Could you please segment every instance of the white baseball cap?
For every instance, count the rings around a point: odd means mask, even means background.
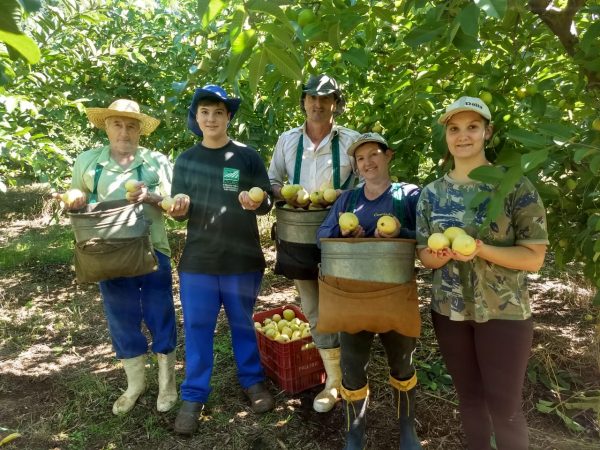
[[[389,147],[386,141],[380,134],[373,132],[369,132],[363,134],[359,136],[355,142],[348,148],[347,153],[349,156],[353,156],[357,148],[363,144],[369,142],[373,142],[381,144],[386,147],[385,149],[389,148]]]
[[[487,105],[480,98],[463,96],[448,106],[445,113],[438,119],[438,123],[445,124],[454,114],[465,111],[473,111],[478,113],[487,120],[491,120],[491,114]]]

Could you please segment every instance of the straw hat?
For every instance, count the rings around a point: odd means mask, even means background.
[[[134,101],[126,99],[119,99],[110,104],[109,108],[87,108],[86,113],[91,123],[95,126],[101,129],[105,129],[105,120],[109,117],[117,116],[134,118],[140,121],[140,133],[143,135],[148,135],[156,129],[160,123],[160,120],[142,113],[141,114],[139,104]]]

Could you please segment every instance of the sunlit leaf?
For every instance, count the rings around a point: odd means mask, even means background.
[[[474,3],[488,15],[497,19],[502,19],[506,13],[507,7],[507,0],[474,0]]]

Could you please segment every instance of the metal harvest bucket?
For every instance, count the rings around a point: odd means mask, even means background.
[[[321,238],[321,274],[325,276],[332,276],[356,280],[402,284],[411,280],[414,275],[416,241],[411,239],[383,238]]]
[[[314,210],[300,210],[283,208],[284,202],[276,202],[275,214],[277,226],[277,237],[282,241],[304,244],[316,244],[316,234],[319,227],[327,215],[330,209]]]
[[[76,242],[83,242],[94,238],[109,239],[115,239],[139,237],[149,232],[150,221],[145,219],[142,204],[133,204],[126,200],[115,200],[89,204],[81,210],[68,213],[75,236]]]

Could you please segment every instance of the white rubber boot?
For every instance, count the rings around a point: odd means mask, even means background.
[[[175,364],[176,360],[175,355],[175,351],[170,352],[172,353],[166,354],[157,353],[158,369],[158,385],[159,391],[157,399],[157,410],[160,412],[165,412],[170,410],[174,406],[177,401],[178,397],[176,386],[175,371]]]
[[[136,357],[121,360],[126,373],[128,386],[126,390],[113,405],[113,413],[116,415],[124,414],[128,412],[132,409],[140,395],[144,392],[146,387],[145,376],[145,355],[141,355]]]
[[[334,407],[340,390],[341,381],[340,356],[341,352],[339,347],[335,348],[329,349],[318,349],[324,365],[327,376],[324,389],[315,397],[313,404],[313,409],[317,412],[328,412]]]

